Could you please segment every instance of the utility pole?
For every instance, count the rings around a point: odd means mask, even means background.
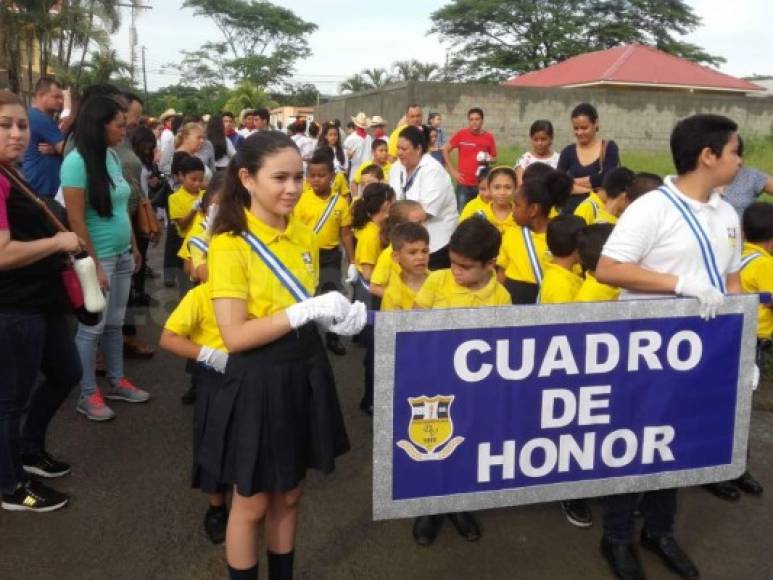
[[[146,71],[146,61],[145,57],[146,53],[146,48],[144,45],[141,47],[142,63],[143,85],[144,89],[144,98],[146,104],[148,100],[147,78]]]
[[[130,3],[123,3],[119,2],[118,6],[123,7],[127,7],[131,9],[130,42],[130,76],[133,84],[137,84],[136,72],[137,70],[137,55],[138,37],[136,25],[137,10],[148,10],[153,8],[148,4],[140,4],[140,0],[130,0]]]

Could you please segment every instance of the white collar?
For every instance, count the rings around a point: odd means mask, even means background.
[[[701,202],[686,195],[678,189],[674,182],[677,176],[670,175],[665,177],[664,182],[665,187],[685,202],[694,211],[700,211],[704,209],[709,208],[716,210],[719,206],[722,199],[721,194],[716,191],[712,191],[707,202]]]

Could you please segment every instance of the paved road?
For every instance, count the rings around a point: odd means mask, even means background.
[[[150,362],[129,361],[127,374],[154,395],[147,405],[114,404],[118,419],[103,425],[89,422],[74,412],[75,397],[66,403],[53,423],[49,446],[54,454],[73,463],[73,473],[56,484],[74,497],[70,506],[53,514],[0,513],[0,580],[76,579],[163,580],[225,578],[223,548],[207,543],[200,521],[207,506],[204,497],[188,488],[192,409],[181,405],[179,399],[186,386],[182,362],[161,352]],[[591,530],[579,530],[566,524],[556,504],[487,511],[480,515],[485,536],[478,544],[467,544],[446,524],[434,547],[423,550],[412,543],[409,521],[371,522],[371,422],[357,408],[361,390],[361,350],[353,346],[348,356],[333,360],[353,449],[339,463],[336,473],[326,478],[313,474],[308,480],[298,536],[296,578],[320,580],[593,579],[611,577],[598,550],[601,513],[597,503],[593,506],[597,522]],[[754,473],[771,488],[762,498],[745,497],[735,505],[723,502],[698,489],[682,490],[677,534],[707,579],[773,579],[770,538],[773,533],[773,412],[754,413],[752,440]],[[643,561],[650,578],[673,578],[654,557],[643,553]],[[145,339],[156,342],[159,331],[154,320],[140,330]],[[156,288],[156,296],[167,302],[174,301],[175,292]]]

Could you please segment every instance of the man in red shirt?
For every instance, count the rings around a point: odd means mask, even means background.
[[[478,154],[484,152],[488,157],[485,163],[493,163],[496,158],[496,145],[494,135],[482,129],[484,117],[482,109],[476,107],[467,111],[468,127],[457,132],[443,148],[443,156],[449,172],[457,182],[457,204],[460,212],[467,203],[478,195],[477,182],[477,173],[479,165]],[[458,168],[454,167],[449,156],[454,149],[458,149]]]

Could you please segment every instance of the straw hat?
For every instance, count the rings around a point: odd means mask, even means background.
[[[370,124],[370,120],[364,112],[359,112],[355,117],[351,117],[352,122],[358,127],[364,129],[369,128]]]
[[[375,115],[371,118],[370,123],[370,127],[384,126],[387,124],[385,120],[380,116],[379,115]]]
[[[163,123],[166,119],[170,117],[174,117],[178,115],[174,108],[170,108],[165,111],[159,116],[159,121]]]

